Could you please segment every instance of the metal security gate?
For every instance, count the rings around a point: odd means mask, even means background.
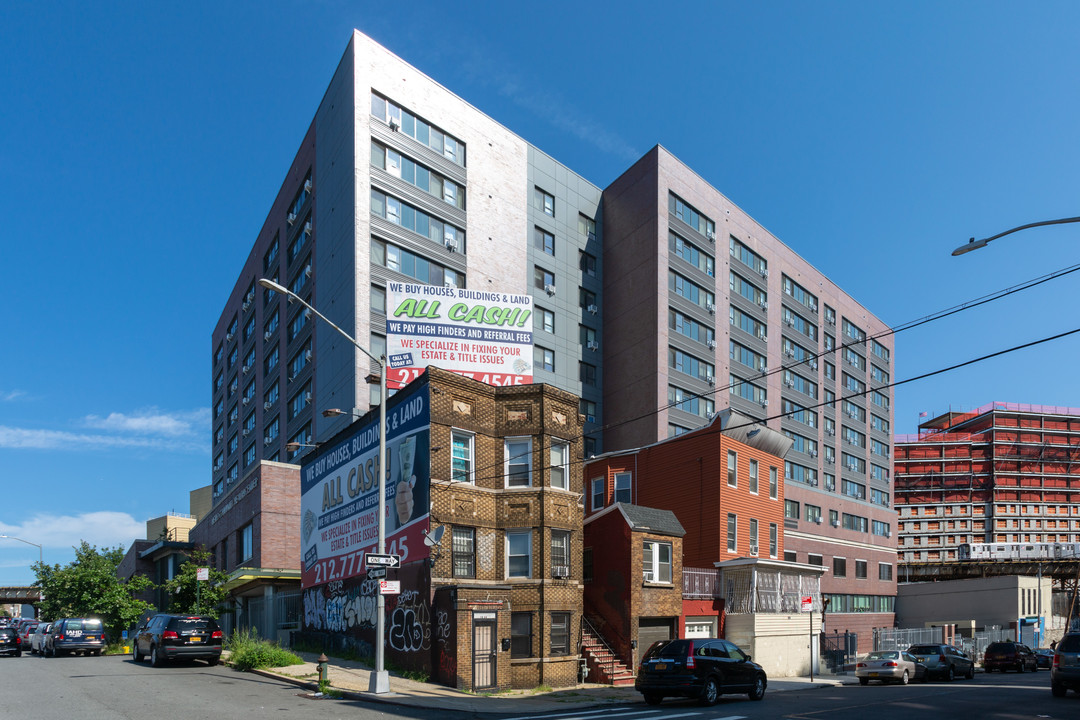
[[[675,637],[675,618],[643,618],[639,619],[635,666],[640,663],[642,655],[653,643],[659,640],[668,640]]]
[[[497,682],[496,673],[497,661],[496,638],[496,612],[474,612],[473,617],[473,689],[478,690],[496,687]]]

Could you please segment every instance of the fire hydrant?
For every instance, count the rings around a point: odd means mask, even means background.
[[[318,669],[319,684],[322,685],[328,682],[328,659],[325,654],[321,654],[318,659],[317,669]]]

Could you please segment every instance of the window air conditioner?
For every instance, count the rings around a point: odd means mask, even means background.
[[[264,436],[264,445],[269,445],[273,440],[274,439],[268,436]]]
[[[763,301],[759,303],[760,308],[763,310],[767,310],[768,308],[768,303],[765,301]]]
[[[833,520],[830,524],[834,527],[838,527],[841,525],[840,524],[839,520]]]
[[[558,565],[552,567],[552,577],[556,579],[564,579],[569,577],[569,567],[564,565]]]
[[[713,242],[715,242],[716,236],[715,232],[711,230],[707,230],[706,235],[707,239]]]
[[[231,342],[234,338],[234,334],[229,332],[226,336],[226,342]]]
[[[768,406],[769,402],[766,398],[765,400],[760,401],[760,404],[763,408]]]
[[[242,404],[246,406],[250,403],[250,397],[244,397],[242,400]]]
[[[711,349],[715,349],[717,344],[715,340],[708,340],[707,342],[707,346]]]
[[[715,313],[716,307],[714,303],[710,302],[706,304],[706,309],[711,313]]]
[[[596,351],[599,349],[599,345],[597,341],[592,340],[587,342],[587,349],[594,351]]]
[[[304,185],[304,191],[308,193],[312,192],[312,182],[310,179],[306,179]]]
[[[251,365],[246,365],[242,367],[242,373],[247,374],[251,369]]]
[[[715,376],[711,375],[707,375],[706,378],[707,383],[711,386],[714,386],[716,381],[715,380]]]
[[[249,300],[245,300],[242,305],[242,310],[246,312],[250,307],[251,305],[251,301]]]
[[[592,314],[596,315],[598,312],[598,306],[595,304],[591,304],[587,306],[587,311]]]
[[[265,332],[264,333],[264,341],[269,341],[272,336],[272,332],[271,331],[267,331]]]
[[[291,211],[287,217],[287,222],[289,226],[294,225],[297,219],[297,215]]]
[[[445,246],[449,252],[455,252],[459,249],[456,240],[451,239],[447,239],[443,242]]]
[[[303,233],[309,236],[312,234],[312,225],[310,221],[309,221],[304,224]]]
[[[306,403],[310,403],[312,398],[312,394],[310,391],[305,393],[304,398],[304,402]]]
[[[766,334],[765,336],[764,334],[760,336],[760,340],[767,343],[768,339]]]
[[[556,291],[556,288],[554,284],[545,284],[544,288],[545,292],[549,295],[554,295]]]
[[[310,278],[312,273],[312,268],[310,264],[306,266],[305,265],[304,273],[306,277]]]
[[[764,279],[769,277],[769,272],[767,269],[763,269],[762,271],[761,269],[761,275]]]
[[[245,428],[242,432],[242,436],[246,438],[250,435],[251,431],[250,430]]]
[[[310,361],[312,357],[312,351],[310,350],[306,350],[304,356],[306,361]]]

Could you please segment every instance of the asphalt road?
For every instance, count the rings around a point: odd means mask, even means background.
[[[112,720],[154,717],[189,720],[254,719],[295,716],[317,720],[407,718],[413,720],[448,720],[468,717],[438,708],[412,708],[357,701],[306,698],[296,685],[198,662],[153,669],[146,663],[134,664],[128,656],[43,658],[26,655],[20,658],[0,657],[0,718],[30,718],[34,720]],[[767,694],[762,702],[749,701],[745,696],[726,696],[714,707],[704,707],[693,701],[670,699],[655,707],[639,703],[550,714],[502,714],[502,720],[769,720],[909,720],[913,718],[981,720],[1075,720],[1080,717],[1080,694],[1070,692],[1066,698],[1052,698],[1049,689],[1049,671],[1036,673],[976,675],[975,679],[944,683],[828,687]]]
[[[196,661],[154,669],[146,662],[136,664],[127,656],[41,658],[25,654],[20,658],[0,657],[0,718],[39,720],[107,720],[159,718],[167,720],[237,720],[279,718],[378,720],[382,718],[432,718],[441,713],[342,700],[304,698],[299,687],[221,666],[211,667]]]

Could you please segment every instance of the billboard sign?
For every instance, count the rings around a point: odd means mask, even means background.
[[[334,444],[321,445],[301,467],[301,528],[302,584],[304,588],[363,575],[365,553],[378,553],[378,469],[379,425],[378,412],[374,411],[354,425],[353,432]],[[389,400],[387,408],[387,461],[385,533],[387,554],[400,557],[401,564],[428,557],[429,551],[424,542],[424,532],[429,526],[430,498],[430,417],[429,388],[426,384],[413,390],[399,393]]]
[[[387,382],[390,388],[400,388],[422,373],[427,366],[433,365],[491,385],[519,385],[533,383],[532,296],[395,282],[387,282],[387,320],[386,325],[388,369]]]

